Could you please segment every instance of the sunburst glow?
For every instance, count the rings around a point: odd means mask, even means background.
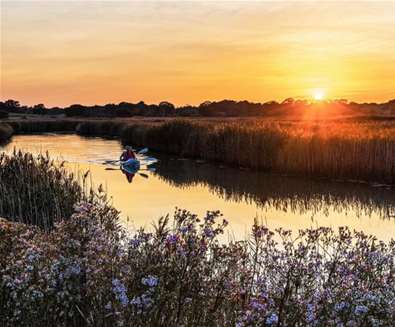
[[[315,89],[313,92],[313,96],[314,100],[318,101],[322,101],[325,97],[325,95],[326,95],[324,90],[322,89]]]

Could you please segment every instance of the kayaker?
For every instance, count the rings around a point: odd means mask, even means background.
[[[120,157],[120,161],[126,161],[130,159],[136,159],[136,156],[134,152],[131,147],[127,146],[126,146],[124,151],[123,152]]]

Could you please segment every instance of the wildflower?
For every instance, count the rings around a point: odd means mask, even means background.
[[[83,202],[76,205],[75,205],[74,209],[77,213],[81,213],[80,214],[89,212],[92,206],[92,204],[85,202]]]
[[[135,238],[130,240],[130,245],[132,248],[136,248],[139,247],[139,246],[141,243],[140,239],[137,239]]]
[[[126,291],[126,287],[117,279],[113,279],[112,283],[113,287],[113,291],[115,294],[117,298],[121,303],[123,306],[127,306],[129,302],[128,295],[127,297]]]
[[[208,238],[212,238],[216,235],[215,234],[212,228],[208,227],[205,227],[203,231],[205,236]]]
[[[261,303],[256,299],[253,299],[250,303],[250,307],[253,309],[260,311],[265,309],[265,305]]]
[[[145,277],[147,278],[142,278],[141,283],[142,281],[142,284],[150,287],[154,287],[158,285],[158,278],[155,277],[150,275],[151,276]]]
[[[335,304],[335,311],[339,312],[346,308],[349,305],[346,302],[342,301],[340,302]]]
[[[179,238],[179,236],[175,234],[171,234],[167,236],[166,241],[168,245],[172,245],[176,244]]]
[[[69,267],[71,274],[78,275],[81,273],[81,268],[79,264],[80,263],[75,263]]]
[[[138,311],[136,311],[140,314],[142,313],[148,308],[152,305],[153,301],[151,297],[145,293],[140,296],[136,297],[135,297],[129,302],[136,307]]]
[[[127,294],[123,292],[123,293],[118,294],[118,296],[117,296],[119,301],[121,302],[122,306],[126,307],[128,305],[129,301]]]
[[[112,309],[112,305],[110,301],[105,305],[105,309],[110,310]]]
[[[266,319],[266,324],[268,325],[272,325],[278,322],[278,316],[274,313],[273,313],[268,317]]]
[[[312,323],[315,319],[315,308],[313,304],[309,303],[307,306],[307,311],[306,318],[307,322]]]
[[[361,315],[367,313],[369,309],[365,306],[361,305],[357,305],[355,308],[354,313],[357,315]]]

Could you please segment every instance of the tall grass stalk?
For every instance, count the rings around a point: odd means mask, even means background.
[[[36,157],[29,153],[18,152],[14,151],[13,155],[1,154],[0,157],[0,216],[5,217],[11,220],[40,226],[47,230],[51,228],[55,222],[69,218],[73,212],[74,205],[78,202],[87,198],[82,185],[75,176],[64,167],[62,163],[57,163],[49,158],[48,155],[40,155]]]

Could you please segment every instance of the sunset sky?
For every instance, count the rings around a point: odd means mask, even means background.
[[[234,99],[261,102],[272,100],[280,101],[288,97],[307,98],[324,93],[327,98],[346,98],[350,100],[383,102],[395,97],[395,2],[347,2],[243,1],[102,1],[5,1],[1,0],[1,100],[14,98],[25,104],[43,103],[48,106],[63,106],[75,103],[90,104],[116,103],[122,101],[156,103],[165,100],[179,105],[200,103],[206,100]]]

